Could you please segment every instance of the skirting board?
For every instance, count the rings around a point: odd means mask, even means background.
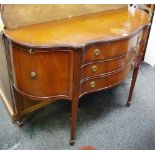
[[[0,97],[2,100],[2,101],[4,104],[7,110],[12,121],[13,122],[17,121],[16,120],[16,115],[9,103],[1,89],[0,90]],[[53,100],[41,102],[29,108],[24,109],[23,114],[24,115],[25,115],[32,112],[37,110],[38,109],[42,108],[48,105],[49,104],[54,103],[52,102],[57,101],[55,100],[57,99]]]
[[[13,122],[16,120],[16,116],[8,101],[5,96],[1,89],[0,90],[0,97],[2,100],[2,101],[4,104],[8,112],[10,117]]]

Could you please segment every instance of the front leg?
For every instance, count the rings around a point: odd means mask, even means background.
[[[78,104],[79,100],[80,88],[81,72],[82,55],[81,53],[82,53],[81,49],[77,49],[74,54],[74,70],[75,70],[73,78],[74,83],[73,86],[73,93],[71,107],[71,134],[70,145],[74,145],[75,141],[75,131],[77,122],[77,118]]]
[[[79,99],[77,98],[75,99],[73,99],[71,105],[71,136],[70,145],[74,145],[75,141],[75,133],[77,121],[77,117],[78,107],[78,103]]]
[[[140,54],[139,54],[136,59],[135,62],[133,73],[131,82],[129,94],[127,104],[127,106],[130,106],[131,105],[131,101],[134,89],[137,78],[138,73],[139,69],[139,65],[140,65],[142,61],[142,56],[144,55]]]
[[[133,92],[135,85],[138,73],[139,67],[139,66],[135,68],[134,69],[132,78],[131,83],[129,94],[127,104],[127,106],[130,106],[131,105],[131,101],[133,93]]]

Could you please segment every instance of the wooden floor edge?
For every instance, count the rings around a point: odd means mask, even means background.
[[[2,100],[2,101],[4,104],[6,108],[8,113],[9,113],[9,116],[13,122],[16,121],[16,116],[8,101],[5,96],[1,89],[0,90],[0,97]]]
[[[4,94],[0,88],[0,100],[1,98],[4,105],[5,106],[10,118],[11,118],[12,122],[15,122],[16,120],[16,115],[10,105]],[[23,114],[24,115],[25,115],[34,111],[43,107],[44,107],[49,104],[57,100],[58,99],[53,99],[55,100],[46,101],[39,103],[31,107],[26,109],[22,112]]]

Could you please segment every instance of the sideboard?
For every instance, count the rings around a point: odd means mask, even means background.
[[[75,17],[39,23],[26,26],[14,29],[4,29],[2,35],[5,44],[6,64],[8,73],[10,90],[11,97],[13,101],[12,109],[16,112],[15,119],[18,125],[23,125],[23,119],[26,113],[23,109],[23,105],[29,104],[33,101],[35,102],[40,101],[45,105],[52,100],[63,99],[71,101],[71,139],[70,143],[74,145],[75,139],[75,133],[77,118],[78,99],[87,94],[110,88],[122,82],[133,69],[133,75],[131,83],[127,105],[130,106],[134,87],[138,72],[139,67],[144,57],[146,43],[150,25],[150,15],[144,11],[139,9],[135,9],[134,12],[126,7],[124,8],[116,9],[77,16]]]

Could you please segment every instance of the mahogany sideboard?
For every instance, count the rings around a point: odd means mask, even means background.
[[[150,25],[150,15],[144,11],[139,9],[135,9],[134,12],[127,8],[121,8],[112,10],[83,15],[66,19],[57,20],[30,25],[15,29],[4,29],[2,36],[5,44],[5,51],[7,66],[9,84],[10,88],[10,92],[13,103],[11,108],[15,111],[15,115],[14,120],[20,125],[22,125],[24,116],[29,112],[22,107],[34,102],[43,101],[39,104],[47,105],[51,100],[66,99],[71,101],[71,139],[70,143],[74,145],[75,139],[75,132],[77,117],[77,111],[79,98],[87,94],[110,88],[122,82],[133,68],[133,77],[131,83],[127,104],[129,107],[139,67],[144,57],[146,43]],[[33,108],[37,110],[37,106]]]

